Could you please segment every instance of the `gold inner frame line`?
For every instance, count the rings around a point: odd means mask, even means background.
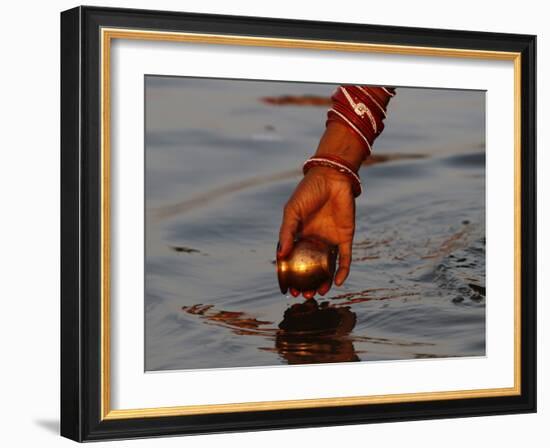
[[[270,410],[276,410],[373,404],[509,396],[521,394],[521,245],[521,57],[521,53],[447,48],[294,39],[151,31],[132,29],[102,28],[100,37],[101,45],[100,61],[101,65],[101,201],[101,331],[100,342],[101,370],[100,375],[101,395],[100,416],[102,420],[189,415]],[[131,409],[111,409],[110,288],[110,187],[111,183],[110,160],[111,149],[110,132],[111,121],[110,112],[110,51],[112,39],[121,39],[267,47],[376,53],[422,56],[449,57],[513,61],[514,65],[514,282],[514,387],[450,391],[427,392],[311,399],[270,401],[204,405],[192,405]]]

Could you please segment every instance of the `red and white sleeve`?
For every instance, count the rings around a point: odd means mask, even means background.
[[[386,118],[387,106],[390,100],[395,94],[395,89],[390,87],[377,87],[361,85],[341,85],[336,90],[332,96],[332,106],[327,113],[326,126],[332,121],[337,121],[345,125],[358,135],[364,144],[365,154],[365,158],[371,153],[373,142],[384,129],[384,119]]]

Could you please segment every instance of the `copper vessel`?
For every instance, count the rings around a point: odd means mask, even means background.
[[[286,294],[289,288],[293,288],[301,292],[317,290],[324,282],[332,282],[335,270],[336,259],[338,252],[337,246],[332,245],[318,238],[312,237],[303,237],[295,242],[291,253],[286,257],[282,258],[277,255],[276,266],[279,285],[282,293]]]

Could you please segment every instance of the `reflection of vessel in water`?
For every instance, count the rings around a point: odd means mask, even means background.
[[[212,323],[229,329],[235,333],[244,336],[258,336],[275,340],[275,347],[260,349],[278,353],[283,360],[290,364],[303,364],[361,361],[355,351],[350,334],[356,324],[356,315],[346,306],[330,306],[328,302],[324,302],[319,305],[313,298],[303,303],[298,303],[291,306],[285,311],[283,319],[277,329],[272,322],[258,320],[245,312],[223,311],[217,311],[210,305],[196,305],[182,308],[186,313],[198,316]]]
[[[355,326],[357,316],[347,307],[337,307],[329,306],[328,302],[324,302],[319,305],[313,298],[303,303],[294,304],[285,311],[283,320],[279,325],[275,343],[277,352],[290,364],[326,363],[359,361],[353,345],[352,339],[348,337]]]

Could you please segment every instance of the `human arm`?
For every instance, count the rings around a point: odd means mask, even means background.
[[[338,269],[333,280],[337,286],[342,285],[349,274],[352,256],[352,246],[355,227],[355,198],[351,176],[347,175],[332,167],[312,165],[294,191],[284,208],[282,223],[280,227],[278,257],[283,258],[289,255],[297,236],[315,236],[337,246],[339,250]],[[357,173],[363,161],[370,153],[373,140],[382,132],[386,106],[394,91],[362,86],[341,86],[332,97],[332,106],[327,115],[326,128],[313,157],[339,160],[352,171]],[[311,298],[317,293],[324,296],[332,286],[330,282],[326,282],[315,291],[299,291],[290,287],[291,294],[296,297],[301,293],[307,298]]]

